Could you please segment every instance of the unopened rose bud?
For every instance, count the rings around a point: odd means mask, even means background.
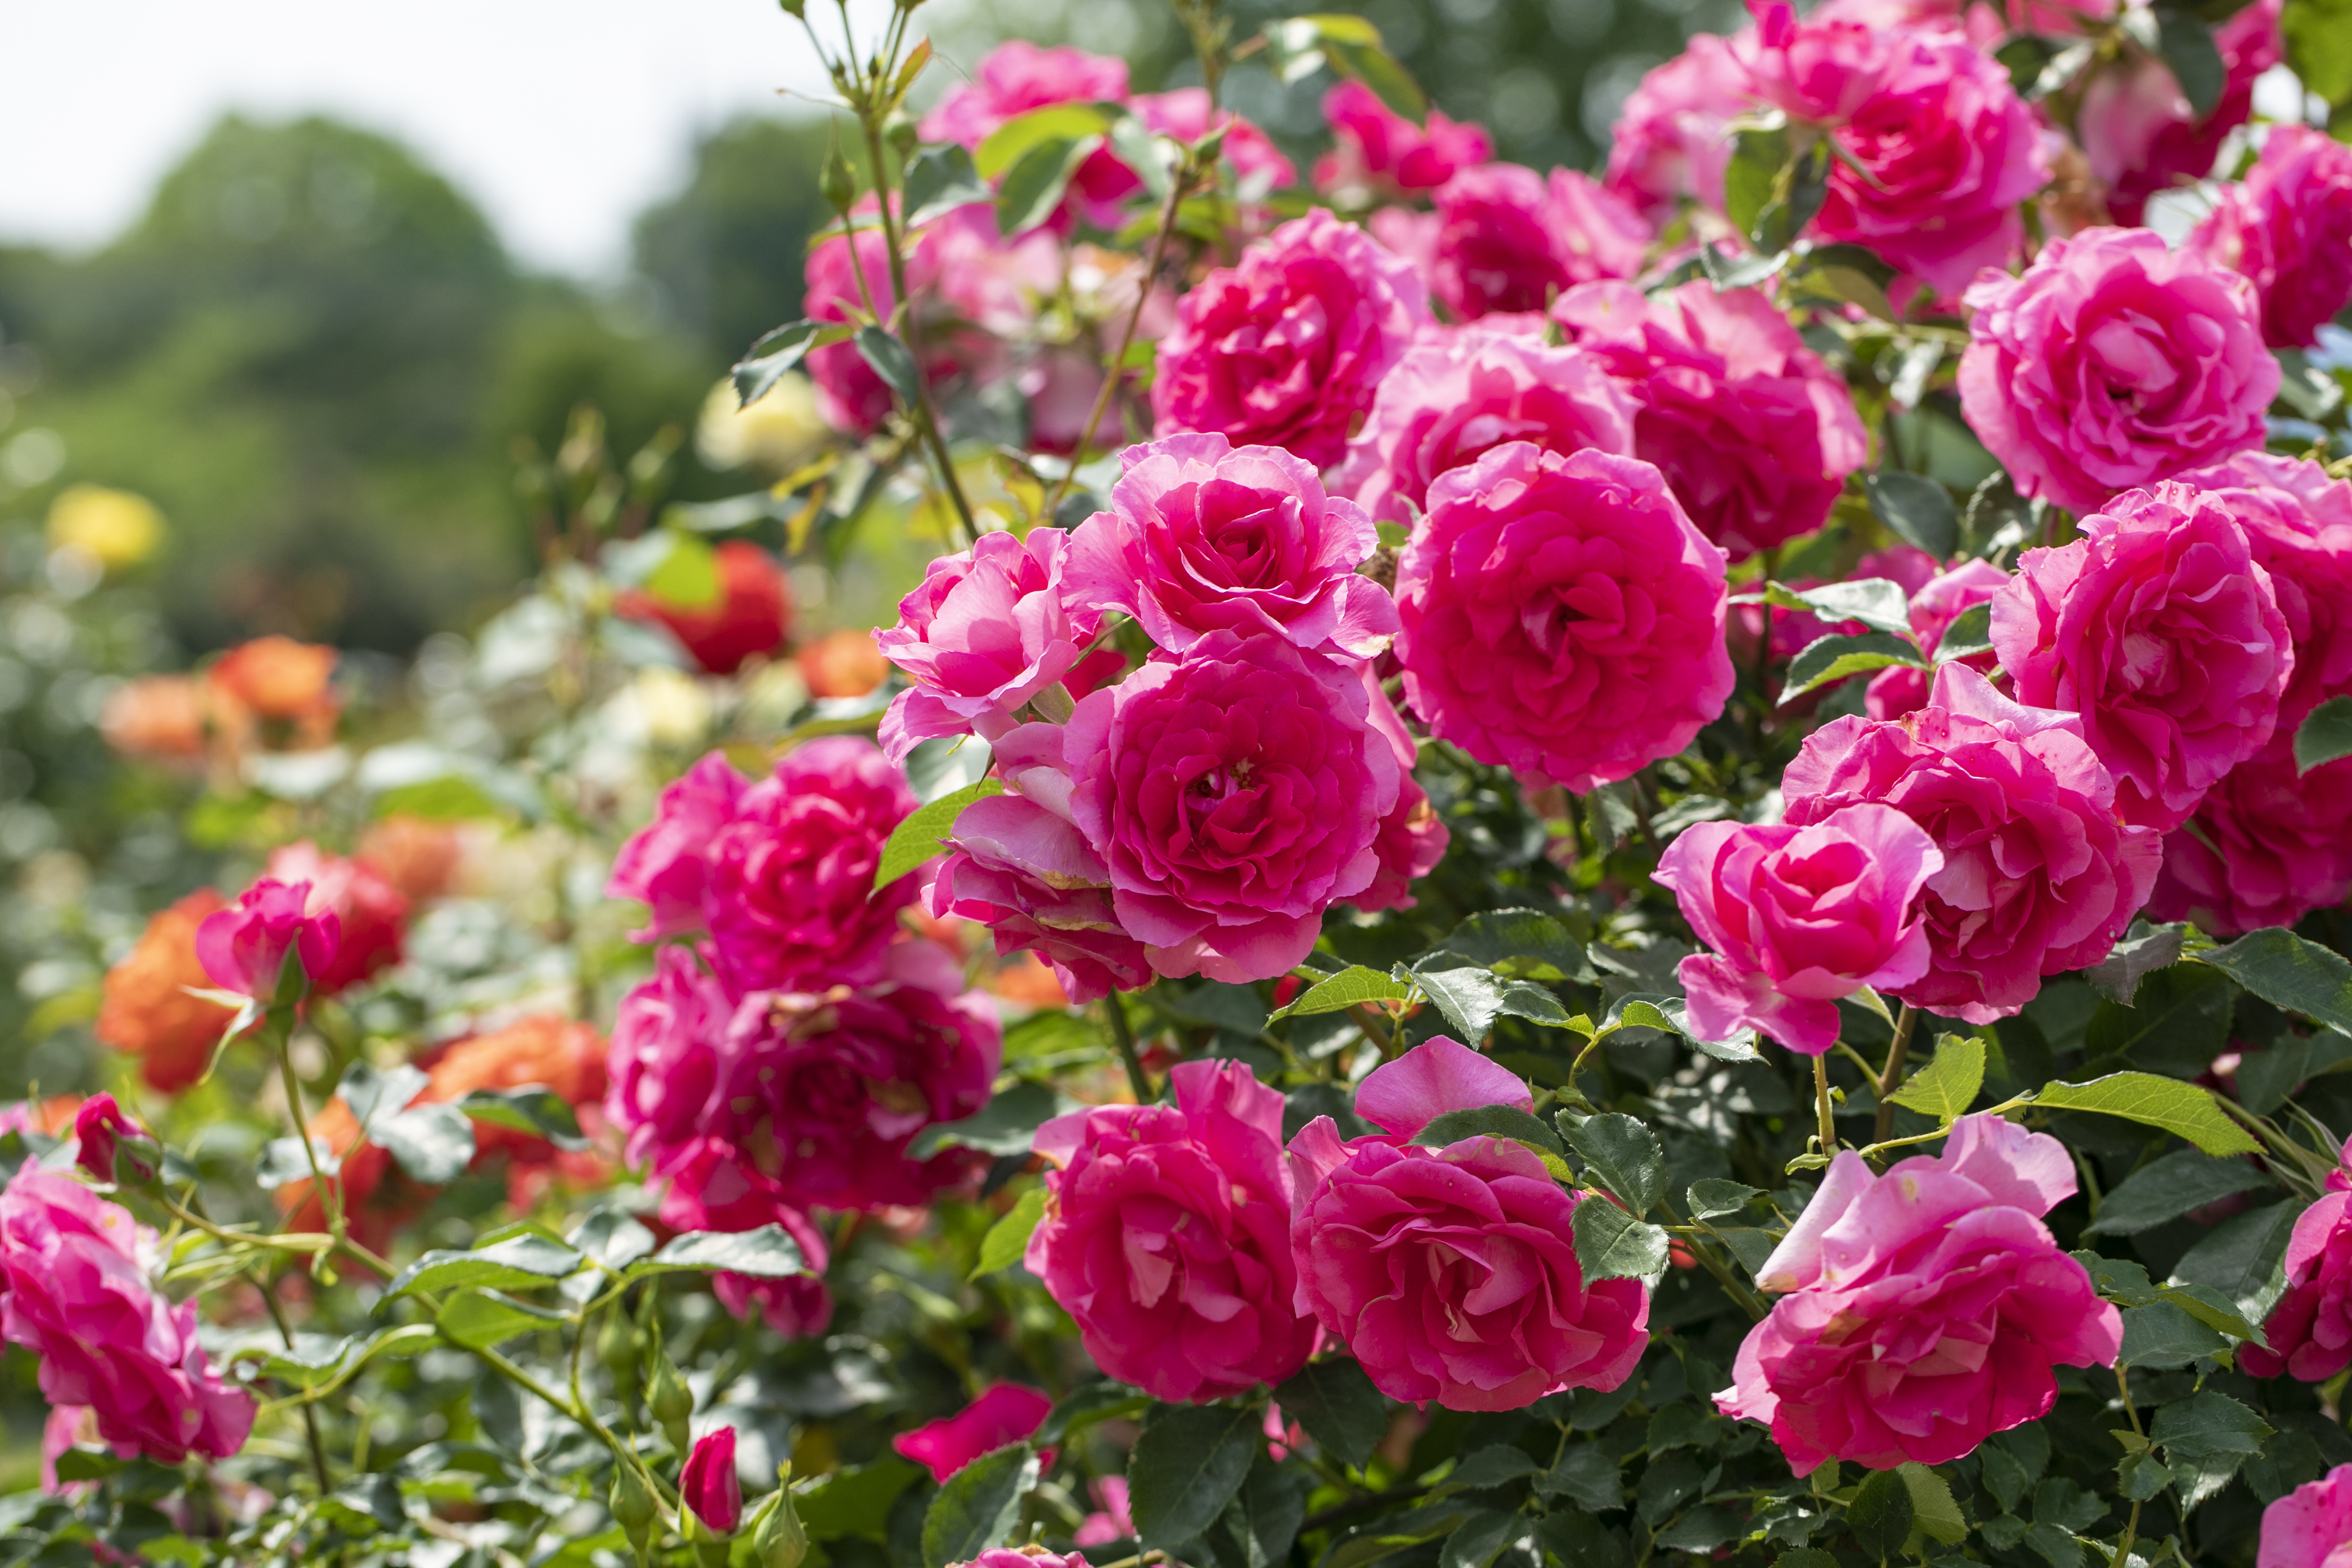
[[[641,1557],[650,1543],[651,1526],[656,1513],[656,1504],[635,1466],[625,1463],[617,1465],[609,1497],[610,1511]]]
[[[829,205],[846,216],[856,196],[856,181],[855,174],[836,143],[830,150],[821,174],[821,191]]]
[[[661,1426],[676,1451],[682,1454],[688,1452],[688,1424],[694,1408],[694,1397],[685,1380],[665,1352],[656,1351],[646,1389],[647,1408],[654,1420]]]
[[[788,1462],[779,1469],[779,1490],[769,1499],[754,1538],[755,1557],[761,1568],[799,1568],[809,1553],[809,1541],[797,1512],[791,1487],[791,1468]]]

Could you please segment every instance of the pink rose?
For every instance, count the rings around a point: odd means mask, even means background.
[[[1171,1071],[1175,1105],[1101,1107],[1056,1118],[1039,1129],[1034,1147],[1055,1167],[1046,1176],[1046,1215],[1029,1240],[1024,1262],[1077,1324],[1085,1349],[1105,1373],[1171,1403],[1206,1403],[1283,1380],[1302,1366],[1318,1343],[1317,1323],[1292,1305],[1297,1279],[1288,1233],[1291,1187],[1280,1142],[1284,1099],[1242,1062],[1181,1062]]]
[[[1017,794],[980,799],[960,815],[947,841],[950,852],[931,885],[927,907],[935,917],[957,916],[988,926],[999,957],[1030,950],[1051,967],[1069,1001],[1079,1005],[1099,999],[1112,989],[1135,990],[1154,978],[1144,946],[1120,924],[1113,901],[1108,865],[1067,816]],[[1058,744],[1059,728],[1037,724],[1027,729],[1053,731]]]
[[[1864,986],[1895,990],[1919,980],[1930,962],[1924,920],[1914,906],[1921,889],[1945,862],[1927,831],[1890,806],[1862,805],[1839,809],[1809,826],[1707,822],[1685,829],[1660,858],[1654,880],[1673,892],[1697,935],[1714,952],[1684,957],[1677,967],[1694,1027],[1707,1039],[1728,1039],[1740,1030],[1755,1028],[1796,1052],[1821,1057],[1835,1045],[1841,1027],[1836,1001]]]
[[[1469,1411],[1517,1409],[1561,1388],[1616,1389],[1632,1373],[1647,1344],[1648,1292],[1633,1279],[1586,1284],[1570,1236],[1575,1205],[1609,1200],[1563,1190],[1529,1149],[1504,1139],[1475,1136],[1435,1149],[1403,1142],[1444,1111],[1499,1104],[1532,1109],[1528,1088],[1506,1069],[1445,1037],[1435,1037],[1366,1077],[1355,1099],[1358,1112],[1387,1131],[1342,1142],[1330,1117],[1316,1117],[1289,1144],[1297,1187],[1290,1223],[1299,1304],[1348,1345],[1375,1385],[1392,1398]]]
[[[148,1270],[161,1262],[154,1234],[71,1176],[42,1170],[28,1159],[0,1194],[0,1338],[37,1355],[40,1394],[52,1406],[88,1406],[93,1411],[99,1436],[119,1453],[177,1466],[193,1454],[226,1459],[243,1447],[256,1414],[252,1396],[222,1382],[198,1342],[198,1315],[194,1302],[171,1303],[153,1293]]]
[[[1058,528],[1033,529],[1024,541],[1007,531],[983,534],[971,549],[931,561],[923,583],[899,603],[899,625],[875,634],[877,647],[916,683],[894,700],[879,728],[885,757],[898,766],[922,739],[975,733],[992,741],[1013,726],[1016,710],[1069,673],[1101,629],[1098,614],[1066,610],[1064,597],[1069,538]]]
[[[2352,1465],[2336,1466],[2321,1479],[2307,1482],[2269,1503],[2263,1510],[2257,1551],[2257,1568],[2334,1568],[2345,1560],[2345,1543],[2352,1539]]]
[[[1328,90],[1321,108],[1337,142],[1336,150],[1317,162],[1313,183],[1320,191],[1419,192],[1441,186],[1461,169],[1483,163],[1492,156],[1492,143],[1482,125],[1454,122],[1433,108],[1423,128],[1390,110],[1369,87],[1348,79]]]
[[[1932,657],[1954,620],[1966,610],[1989,600],[2011,581],[2010,574],[1982,560],[1970,560],[1913,591],[1907,618],[1917,645]],[[1896,720],[1916,710],[1927,702],[1932,673],[1914,668],[1897,666],[1883,670],[1872,679],[1865,696],[1866,712],[1874,720]],[[1997,657],[1989,651],[1969,656],[1959,662],[1990,677],[1997,668]]]
[[[1354,571],[1378,546],[1374,524],[1352,501],[1327,495],[1313,467],[1277,447],[1233,447],[1222,434],[1179,435],[1126,449],[1108,510],[1095,513],[1071,535],[1064,599],[1074,614],[1092,617],[1115,610],[1136,618],[1157,646],[1179,653],[1214,630],[1274,635],[1307,649],[1327,647],[1361,658],[1379,651],[1396,630],[1395,607],[1383,589]]]
[[[1943,295],[1958,293],[1983,267],[2005,265],[2018,251],[2023,233],[2018,206],[2048,183],[2050,169],[2042,127],[2011,86],[2008,69],[1954,29],[1873,33],[1855,58],[1853,40],[1827,52],[1857,68],[1849,79],[1832,64],[1821,77],[1798,79],[1824,113],[1840,154],[1830,165],[1827,193],[1811,230],[1819,239],[1862,245]],[[1819,29],[1848,30],[1854,25],[1815,21],[1795,26],[1800,38]],[[1883,48],[1885,64],[1874,69],[1867,56]]]
[[[703,928],[706,918],[703,901],[709,879],[708,847],[711,839],[732,819],[749,784],[720,752],[713,751],[662,790],[653,821],[628,839],[618,853],[604,894],[609,899],[634,899],[649,906],[647,925],[630,935],[643,943]]]
[[[1633,455],[1633,407],[1595,356],[1577,350],[1549,347],[1538,338],[1467,329],[1426,339],[1412,349],[1381,384],[1370,414],[1332,479],[1335,489],[1350,492],[1374,521],[1408,524],[1426,507],[1429,485],[1439,474],[1468,464],[1504,441],[1525,440],[1562,455],[1586,447],[1627,457]]]
[[[2172,252],[2150,231],[2093,227],[2047,245],[2021,278],[1987,273],[1964,296],[1974,315],[1958,377],[1967,421],[2029,496],[2041,496],[2080,514],[2095,510],[2111,496],[2263,444],[2265,411],[2280,383],[2280,369],[2261,338],[2253,285],[2192,252]]]
[[[2286,1374],[2306,1383],[2324,1383],[2352,1363],[2352,1224],[2347,1224],[2347,1207],[2352,1205],[2352,1146],[2347,1146],[2326,1179],[2327,1192],[2306,1208],[2295,1222],[2283,1261],[2285,1289],[2263,1323],[2265,1348],[2249,1343],[2239,1352],[2239,1369],[2252,1376],[2270,1378]],[[2263,1545],[2267,1553],[2269,1535],[2267,1520]]]
[[[794,1241],[810,1273],[775,1279],[723,1271],[713,1276],[713,1291],[721,1305],[737,1320],[748,1320],[756,1310],[772,1331],[788,1340],[821,1335],[830,1322],[833,1302],[824,1278],[830,1254],[824,1235],[799,1206],[735,1144],[717,1137],[690,1136],[679,1142],[652,1146],[653,1173],[666,1183],[656,1219],[665,1229],[680,1234],[712,1232],[740,1234],[776,1224]],[[712,1107],[710,1123],[724,1124],[724,1108]]]
[[[882,846],[917,803],[903,779],[869,741],[837,735],[811,741],[781,759],[771,777],[745,789],[729,823],[709,840],[705,903],[713,965],[735,992],[811,982],[822,984],[856,982],[872,974],[898,927],[898,911],[919,895],[912,875],[877,891],[872,883]]]
[[[2221,264],[2252,279],[2259,298],[2265,341],[2276,348],[2301,348],[2315,342],[2318,329],[2352,301],[2352,150],[2326,132],[2300,125],[2281,125],[2272,129],[2257,161],[2240,184],[2225,188],[2216,207],[2188,241]]]
[[[2017,576],[1992,598],[1991,639],[2021,703],[2080,713],[2083,735],[2117,781],[2116,807],[2124,820],[2168,831],[2187,819],[2207,790],[2270,740],[2294,661],[2294,647],[2266,571],[2257,563],[2224,493],[2169,483],[2122,494],[2080,521],[2085,538],[2061,548],[2027,551]]]
[[[2282,0],[2255,0],[2213,28],[2213,41],[2225,65],[2224,90],[2212,111],[2201,119],[2195,114],[2168,67],[2154,56],[2134,50],[2092,76],[2082,89],[2074,126],[2094,176],[2106,187],[2105,204],[2118,224],[2141,224],[2148,197],[2161,191],[2186,186],[2212,174],[2225,140],[2252,116],[2253,81],[2283,58]]]
[[[1460,172],[1435,194],[1436,213],[1426,242],[1431,291],[1458,320],[1470,321],[1493,312],[1540,311],[1559,290],[1595,279],[1628,278],[1638,272],[1653,235],[1638,213],[1587,176],[1567,169],[1554,169],[1548,179],[1532,169],[1511,163],[1485,163]]]
[[[1409,265],[1362,232],[1318,208],[1248,247],[1236,267],[1216,268],[1180,300],[1175,325],[1160,342],[1152,401],[1159,436],[1214,431],[1237,443],[1279,446],[1318,468],[1339,460],[1355,420],[1370,406],[1379,384],[1410,346],[1415,329],[1430,319],[1424,287]]]
[[[2283,727],[2263,751],[2237,766],[2207,794],[2187,824],[2165,837],[2163,867],[2149,900],[2148,914],[2158,921],[2192,920],[2207,931],[2227,939],[2261,927],[2292,925],[2314,910],[2334,908],[2352,893],[2352,759],[2343,759],[2301,773],[2294,760],[2291,732]]]
[[[1399,795],[1395,805],[1381,821],[1373,847],[1380,864],[1372,882],[1347,900],[1361,912],[1371,913],[1391,909],[1414,907],[1410,884],[1431,872],[1444,857],[1451,833],[1412,773],[1418,758],[1418,744],[1382,689],[1377,664],[1367,662],[1359,668],[1368,696],[1370,726],[1389,742],[1399,769]]]
[[[304,882],[288,884],[266,878],[257,881],[233,904],[206,917],[195,931],[195,953],[214,985],[268,1004],[284,992],[289,953],[300,973],[297,995],[333,964],[340,944],[340,921],[331,909],[310,912],[310,884]]]
[[[1021,1548],[990,1548],[968,1563],[950,1564],[948,1568],[1090,1568],[1083,1554],[1076,1551],[1057,1554],[1034,1543]]]
[[[2060,1247],[2040,1217],[2077,1188],[2065,1146],[1987,1113],[1959,1119],[1938,1158],[1912,1156],[1878,1176],[1853,1151],[1840,1151],[1802,1215],[1757,1275],[1760,1286],[1782,1293],[1767,1319],[1749,1331],[1734,1362],[1733,1386],[1715,1397],[1725,1415],[1766,1423],[1797,1476],[1834,1459],[1884,1471],[1910,1461],[1937,1466],[1972,1452],[1990,1436],[2045,1416],[2057,1397],[2053,1365],[2112,1366],[2123,1333],[2117,1308],[2100,1300],[2086,1270]]]
[[[1090,1490],[1098,1508],[1085,1517],[1072,1535],[1074,1543],[1082,1547],[1109,1543],[1137,1535],[1130,1507],[1129,1485],[1125,1476],[1111,1475],[1096,1478],[1090,1484]]]
[[[1146,944],[1157,972],[1240,984],[1280,975],[1302,962],[1316,940],[1325,909],[1368,888],[1381,869],[1376,836],[1400,797],[1399,767],[1390,742],[1372,727],[1365,685],[1356,666],[1300,650],[1278,637],[1213,631],[1178,658],[1157,660],[1078,703],[1064,734],[1071,818],[1107,863],[1118,924]]]
[[[950,89],[917,127],[925,143],[954,142],[974,151],[1003,124],[1035,110],[1066,102],[1126,102],[1129,94],[1129,70],[1123,59],[1090,54],[1067,45],[1045,48],[1017,38],[996,46],[977,63],[968,82]],[[1126,202],[1144,188],[1136,174],[1105,147],[1089,155],[1071,178],[1064,209],[1099,228],[1116,228]]]
[[[1753,289],[1718,290],[1704,279],[1648,299],[1629,286],[1602,283],[1570,290],[1552,310],[1573,341],[1596,357],[1635,402],[1634,455],[1656,466],[1701,532],[1739,559],[1823,526],[1848,476],[1868,461],[1868,443],[1843,379],[1804,344],[1783,313]]]
[[[73,1132],[77,1142],[76,1164],[98,1183],[113,1184],[118,1180],[118,1160],[120,1155],[123,1180],[151,1183],[159,1173],[161,1153],[151,1133],[125,1112],[111,1093],[101,1091],[82,1101],[73,1118]]]
[[[1757,25],[1734,39],[1734,47],[1748,74],[1748,90],[1763,103],[1780,110],[1792,120],[1818,125],[1838,125],[1849,121],[1879,93],[1904,54],[1906,42],[1902,30],[1875,26],[1845,16],[1816,15],[1801,22],[1786,0],[1750,3]]]
[[[1438,478],[1430,489],[1430,510],[1402,552],[1397,579],[1405,699],[1434,732],[1481,761],[1582,793],[1680,751],[1721,711],[1735,681],[1724,638],[1727,600],[1724,552],[1703,538],[1650,464],[1587,449],[1564,457],[1513,441]]]
[[[1685,196],[1712,211],[1722,209],[1723,183],[1732,147],[1727,127],[1752,107],[1747,71],[1724,37],[1704,33],[1692,37],[1685,53],[1648,72],[1627,100],[1613,129],[1604,185],[1658,227],[1672,220]]]
[[[721,1426],[696,1441],[679,1473],[678,1486],[681,1503],[710,1531],[721,1537],[732,1533],[741,1522],[742,1498],[735,1464],[736,1433],[732,1426]]]
[[[1230,110],[1218,111],[1215,122],[1225,129],[1221,155],[1241,182],[1261,195],[1266,190],[1286,188],[1297,183],[1296,168],[1260,128]],[[1200,142],[1212,129],[1212,107],[1206,89],[1192,87],[1136,96],[1132,107],[1150,131],[1188,143]]]
[[[936,944],[914,942],[893,948],[879,983],[858,990],[837,984],[820,991],[755,991],[742,998],[729,1029],[715,1131],[730,1133],[797,1205],[847,1208],[923,1203],[971,1172],[971,1154],[950,1148],[919,1163],[906,1154],[909,1141],[925,1127],[971,1117],[987,1102],[1002,1053],[1002,1031],[990,1001],[979,993],[961,993],[961,971]]]
[[[625,1136],[627,1157],[633,1162],[645,1161],[656,1147],[682,1145],[703,1131],[719,1071],[719,1047],[733,1009],[723,987],[686,946],[671,944],[657,950],[654,974],[633,988],[619,1004],[611,1032],[604,1114]]]
[[[938,1419],[893,1437],[891,1446],[900,1456],[929,1468],[935,1481],[942,1485],[968,1464],[988,1453],[1027,1439],[1040,1428],[1054,1405],[1051,1397],[1035,1387],[1002,1381],[992,1383],[956,1415]]]
[[[1927,975],[1898,992],[1903,1000],[1977,1025],[2014,1014],[2039,993],[2041,976],[2083,967],[2105,956],[2147,898],[2160,859],[2160,840],[2151,829],[2125,824],[2116,811],[2116,781],[2083,738],[2079,716],[2022,706],[2001,696],[1976,671],[1949,663],[1938,671],[1927,707],[1897,721],[1836,719],[1808,738],[1781,781],[1786,821],[1806,826],[1856,803],[1891,805],[1928,831],[1945,860],[1920,895],[1931,958]]]
[[[330,996],[373,977],[401,960],[410,903],[408,898],[364,862],[321,852],[314,842],[305,839],[280,847],[266,861],[262,876],[283,883],[309,885],[305,907],[314,915],[331,911],[337,922],[338,939],[333,959],[311,976],[313,994]]]

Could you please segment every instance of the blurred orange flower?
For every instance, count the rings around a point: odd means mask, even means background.
[[[206,699],[204,685],[185,675],[152,675],[135,678],[115,689],[105,700],[99,722],[102,737],[117,752],[129,757],[165,761],[190,761],[202,757],[205,739]]]
[[[257,737],[291,748],[316,748],[331,742],[341,703],[331,682],[339,655],[331,647],[301,643],[281,636],[268,636],[233,647],[211,665],[205,675],[215,722],[239,744]]]
[[[406,814],[394,814],[371,826],[360,837],[354,858],[413,901],[426,901],[447,892],[463,855],[464,844],[457,829],[450,825]]]
[[[845,629],[832,632],[803,647],[795,657],[811,695],[819,698],[861,697],[877,689],[887,676],[888,667],[868,631]]]
[[[983,979],[982,986],[1006,1001],[1028,1009],[1064,1008],[1070,1005],[1069,999],[1051,968],[1037,958],[1035,952],[1024,950],[1000,961],[992,974]]]
[[[142,1056],[141,1075],[152,1088],[169,1094],[186,1088],[201,1078],[213,1049],[234,1014],[231,1008],[188,994],[185,988],[212,986],[194,950],[195,930],[206,917],[226,906],[220,892],[208,888],[194,892],[154,916],[131,952],[104,976],[101,1007],[93,1032],[107,1047]]]

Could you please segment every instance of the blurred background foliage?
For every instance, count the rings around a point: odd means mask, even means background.
[[[806,237],[824,219],[815,173],[832,133],[816,109],[738,120],[701,137],[678,190],[638,220],[628,277],[589,282],[527,274],[502,250],[493,221],[409,150],[382,136],[320,117],[277,124],[226,117],[162,180],[143,217],[95,254],[68,256],[0,242],[0,520],[37,521],[62,486],[91,481],[148,495],[169,521],[167,545],[148,574],[162,613],[156,634],[191,653],[267,631],[403,654],[436,630],[470,626],[536,563],[513,477],[518,441],[553,452],[575,405],[601,408],[616,450],[632,451],[666,424],[688,428],[714,380],[759,332],[798,313]],[[1678,52],[1689,33],[1735,25],[1736,0],[1378,0],[1362,7],[1447,113],[1486,123],[1507,159],[1594,168],[1620,104],[1643,70]],[[1138,90],[1184,85],[1199,76],[1172,10],[1159,0],[961,0],[928,17],[950,66],[932,72],[935,95],[992,44],[1013,35],[1128,56]],[[1285,87],[1255,63],[1228,77],[1226,100],[1287,144],[1303,167],[1320,139],[1321,77]],[[1267,0],[1241,0],[1228,8],[1237,38],[1284,12]],[[690,458],[679,487],[688,499],[740,489]],[[780,16],[778,51],[806,47]]]

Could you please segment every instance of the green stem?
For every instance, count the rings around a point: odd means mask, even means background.
[[[1890,1132],[1895,1107],[1890,1097],[1899,1085],[1916,1021],[1916,1011],[1907,1003],[1901,1005],[1895,1026],[1894,1036],[1884,1072],[1876,1079],[1878,1103],[1873,1142],[1885,1141]]]
[[[1122,1065],[1138,1105],[1151,1104],[1153,1095],[1147,1075],[1138,1054],[1132,1030],[1118,990],[1114,987],[1104,996],[1104,1005]]]
[[[1833,1125],[1831,1097],[1825,1054],[1812,1058],[1816,1093],[1820,1152],[1825,1157],[1832,1156],[1837,1151],[1837,1140]]]
[[[301,1405],[301,1413],[314,1468],[322,1498],[332,1491],[332,1484],[328,1458],[312,1405],[306,1402]],[[254,1280],[263,1298],[267,1310],[288,1350],[294,1349],[294,1337],[268,1278],[257,1271]]]

